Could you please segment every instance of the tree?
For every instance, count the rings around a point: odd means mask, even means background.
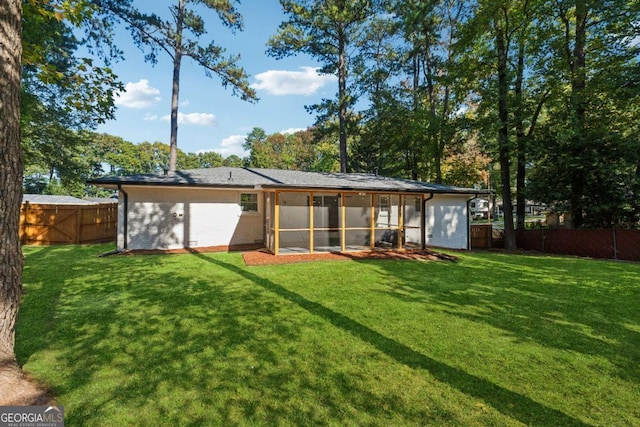
[[[630,41],[640,36],[637,19],[640,8],[637,2],[629,2],[618,0],[589,2],[585,0],[556,1],[554,11],[559,21],[555,45],[557,58],[563,58],[564,64],[560,63],[567,82],[570,86],[567,107],[571,113],[568,124],[571,132],[569,149],[574,158],[585,160],[571,167],[571,191],[570,202],[572,218],[574,227],[580,227],[583,221],[586,199],[593,190],[588,186],[587,177],[591,172],[588,168],[590,159],[585,158],[585,154],[591,155],[590,145],[594,140],[594,135],[590,135],[589,117],[593,99],[597,99],[597,85],[604,74],[619,73],[621,64],[635,62],[637,68],[637,49],[630,49]]]
[[[516,247],[513,218],[513,206],[512,202],[510,169],[511,163],[511,152],[509,138],[509,118],[508,95],[509,85],[508,74],[509,70],[508,65],[511,29],[509,28],[508,5],[503,5],[491,11],[494,17],[491,23],[495,40],[496,69],[498,74],[497,91],[498,95],[497,106],[499,120],[498,141],[498,157],[501,174],[501,182],[504,218],[504,248],[513,251]]]
[[[213,42],[203,46],[199,40],[206,34],[205,23],[201,16],[197,14],[188,4],[204,6],[216,12],[222,23],[233,31],[242,30],[242,18],[233,5],[234,0],[178,0],[177,5],[170,6],[171,18],[166,20],[155,14],[142,13],[131,6],[131,1],[111,0],[98,0],[97,3],[117,14],[127,25],[132,32],[135,41],[141,49],[148,49],[145,59],[155,64],[159,50],[164,52],[172,59],[173,69],[170,126],[170,148],[169,171],[175,171],[177,160],[177,146],[178,114],[181,66],[183,57],[190,58],[203,68],[208,77],[215,75],[221,79],[224,87],[231,86],[233,95],[238,95],[245,101],[257,101],[256,93],[249,85],[245,71],[237,65],[240,56],[224,57],[225,49]]]
[[[550,93],[544,73],[539,73],[540,63],[544,62],[544,50],[540,45],[540,23],[543,19],[538,10],[542,3],[535,0],[524,0],[516,2],[498,2],[478,1],[473,15],[464,24],[464,34],[457,48],[467,51],[460,65],[466,72],[472,82],[472,94],[477,100],[477,126],[488,150],[498,160],[500,176],[499,189],[503,201],[505,240],[505,249],[516,248],[515,227],[513,219],[513,175],[515,163],[516,186],[516,201],[518,228],[524,228],[526,152],[544,105]]]
[[[392,93],[392,79],[399,74],[402,64],[401,58],[403,53],[399,47],[401,42],[397,39],[396,23],[388,17],[382,16],[373,19],[366,30],[367,34],[359,43],[360,55],[356,56],[355,65],[356,82],[361,93],[368,98],[369,106],[363,113],[363,125],[360,132],[360,136],[351,151],[350,162],[354,171],[373,171],[377,169],[381,174],[387,168],[386,147],[388,140],[387,136],[383,134],[385,128],[383,124],[382,114]]]
[[[210,168],[223,166],[224,159],[219,153],[212,151],[205,152],[201,152],[197,154],[200,169],[201,168]]]
[[[637,121],[630,117],[637,116],[639,95],[637,78],[640,29],[637,24],[640,4],[621,0],[599,1],[568,0],[549,3],[546,14],[555,18],[544,20],[548,74],[556,76],[558,96],[550,100],[546,122],[540,127],[540,134],[533,139],[534,146],[529,184],[533,196],[571,214],[574,227],[600,227],[637,225],[638,211],[637,198],[638,144]]]
[[[251,132],[247,136],[243,145],[244,150],[249,151],[249,156],[247,159],[247,167],[268,167],[269,158],[263,158],[264,152],[262,148],[266,142],[267,135],[263,128],[253,128]]]
[[[233,154],[224,159],[223,164],[224,166],[231,167],[242,167],[243,165],[243,160],[238,156],[234,154]]]
[[[0,123],[0,260],[0,363],[11,363],[15,362],[15,327],[22,290],[22,275],[23,263],[19,235],[19,213],[22,200],[22,161],[20,145],[20,95],[22,60],[21,29],[22,9],[21,0],[3,0],[0,9],[0,82],[0,115],[3,119]]]
[[[313,130],[309,129],[291,134],[274,133],[268,136],[262,128],[254,128],[247,136],[243,148],[250,153],[245,163],[249,167],[286,169],[284,170],[301,170],[305,171],[316,170],[322,170],[324,154],[321,147],[316,147],[314,139]]]
[[[305,53],[320,60],[324,65],[321,70],[322,73],[335,74],[338,78],[337,106],[339,130],[340,170],[347,173],[347,131],[348,109],[354,100],[347,86],[349,71],[349,49],[364,34],[363,27],[374,12],[374,0],[327,0],[323,1],[301,0],[279,0],[289,20],[281,24],[277,33],[269,39],[267,52],[278,59],[299,53]],[[330,107],[331,103],[325,103]]]
[[[455,123],[451,123],[456,111],[460,109],[463,96],[455,96],[456,81],[462,80],[454,66],[458,54],[455,48],[458,28],[468,5],[466,3],[449,0],[426,1],[400,1],[395,7],[399,12],[399,26],[407,45],[405,69],[410,70],[407,87],[411,87],[412,105],[415,118],[421,121],[422,132],[414,136],[427,147],[422,151],[430,157],[421,160],[424,164],[433,164],[433,173],[436,183],[442,183],[442,162],[446,147],[455,133]]]
[[[81,32],[73,28],[81,23],[86,31],[92,31],[104,35],[108,33],[111,20],[105,16],[104,27],[97,27],[92,25],[96,11],[84,4],[77,3],[37,2],[23,2],[23,59],[21,105],[21,134],[24,166],[46,171],[49,190],[55,182],[57,191],[67,190],[68,194],[84,195],[84,181],[93,174],[91,141],[83,130],[90,129],[112,117],[115,110],[113,94],[122,87],[107,64],[112,57],[103,58],[104,64],[100,63],[100,58],[84,58],[79,53],[79,47],[91,48],[90,38],[79,39]]]

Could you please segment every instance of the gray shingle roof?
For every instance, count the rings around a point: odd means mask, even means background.
[[[73,205],[90,204],[94,203],[87,201],[77,198],[71,196],[57,195],[23,194],[23,203],[26,202],[34,204],[62,204]]]
[[[173,174],[150,174],[99,178],[93,179],[87,182],[98,185],[141,185],[164,186],[192,186],[242,188],[260,188],[319,189],[367,191],[437,193],[476,194],[485,194],[486,190],[480,190],[435,184],[398,178],[391,178],[373,174],[310,172],[288,170],[249,168],[219,167],[215,168],[177,171]]]
[[[91,198],[86,200],[64,195],[52,195],[30,194],[23,194],[23,203],[27,202],[33,204],[46,204],[69,205],[91,205],[107,203],[117,203],[117,199],[107,198]]]

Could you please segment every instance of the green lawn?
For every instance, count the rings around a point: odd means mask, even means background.
[[[17,333],[17,357],[32,376],[47,383],[65,411],[67,426],[178,425],[369,425],[392,426],[419,425],[498,426],[511,425],[568,426],[573,425],[640,426],[640,265],[544,256],[518,256],[495,253],[464,253],[458,263],[383,260],[323,262],[279,266],[245,267],[239,254],[96,257],[113,246],[26,247],[25,292]]]

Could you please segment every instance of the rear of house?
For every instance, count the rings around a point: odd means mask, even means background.
[[[431,246],[456,249],[469,249],[469,202],[482,192],[475,190],[386,177],[370,174],[345,174],[223,167],[179,172],[171,175],[144,175],[94,179],[91,183],[119,190],[118,250],[197,248],[216,246],[231,248],[243,246],[263,246],[276,254],[383,249],[410,249]]]

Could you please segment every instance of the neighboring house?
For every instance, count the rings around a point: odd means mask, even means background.
[[[252,245],[264,246],[275,254],[367,250],[378,248],[400,249],[430,246],[460,249],[469,249],[469,202],[485,191],[365,174],[325,173],[267,169],[221,167],[217,168],[179,171],[172,174],[152,174],[91,179],[88,183],[119,190],[118,245],[119,250],[164,249]]]
[[[473,219],[486,219],[489,217],[490,207],[490,202],[486,199],[479,198],[471,201],[470,204],[470,209]]]

